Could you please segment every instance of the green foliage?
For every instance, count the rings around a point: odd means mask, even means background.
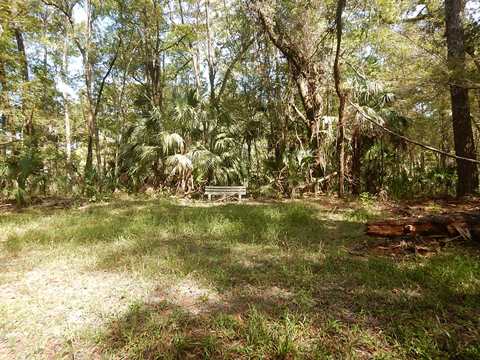
[[[162,0],[90,1],[91,30],[77,12],[86,13],[87,1],[13,1],[1,5],[0,54],[0,144],[1,172],[9,171],[2,182],[2,197],[16,197],[20,203],[35,195],[82,194],[96,199],[120,188],[134,193],[151,188],[164,193],[199,193],[206,184],[248,184],[251,193],[269,197],[296,196],[320,190],[327,192],[336,190],[336,178],[323,179],[338,171],[337,117],[339,104],[332,77],[336,1],[259,1],[254,3],[182,0],[169,3]],[[427,195],[451,195],[455,187],[455,162],[416,148],[366,121],[348,101],[355,103],[380,124],[400,134],[454,153],[449,96],[449,70],[444,58],[445,51],[443,3],[434,0],[420,5],[414,1],[368,0],[360,8],[347,2],[343,32],[341,69],[342,85],[348,96],[346,115],[346,189],[399,198]],[[478,23],[468,2],[464,20],[467,52],[464,78],[470,89],[478,88]],[[471,117],[477,122],[480,111],[473,89],[470,94]],[[87,173],[87,157],[92,159],[93,173]],[[312,99],[318,102],[317,109],[308,109]],[[260,10],[267,17],[261,22],[258,16]],[[67,132],[71,143],[67,151]],[[305,89],[312,97],[305,99]]]

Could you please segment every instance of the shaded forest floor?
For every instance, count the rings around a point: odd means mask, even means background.
[[[84,359],[107,358],[149,359],[158,358],[287,358],[381,358],[385,359],[438,358],[480,359],[480,247],[466,242],[453,242],[423,254],[376,251],[385,248],[385,241],[366,238],[363,225],[368,219],[474,208],[478,203],[431,202],[377,205],[370,200],[346,202],[324,198],[319,200],[233,204],[212,204],[163,200],[117,200],[104,204],[77,206],[37,206],[21,211],[0,210],[0,359],[23,358],[67,358]]]

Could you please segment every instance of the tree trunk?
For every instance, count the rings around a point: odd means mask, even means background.
[[[15,28],[14,31],[15,36],[17,44],[17,48],[20,55],[20,59],[22,68],[22,76],[24,81],[27,82],[29,81],[29,76],[28,63],[26,55],[24,43],[23,36],[22,32],[17,28]]]
[[[316,172],[315,176],[319,177],[325,164],[324,154],[321,147],[322,140],[318,130],[321,122],[322,108],[323,102],[320,92],[321,82],[323,71],[318,63],[307,54],[295,43],[288,41],[288,37],[281,33],[277,33],[273,21],[264,11],[261,7],[256,7],[256,11],[262,23],[264,30],[272,42],[287,60],[292,77],[296,83],[305,113],[302,117],[307,123],[307,130],[309,139],[311,146],[314,150],[316,160],[316,164],[315,168]]]
[[[11,136],[8,131],[9,122],[10,104],[8,93],[8,84],[6,74],[4,61],[0,56],[0,84],[1,88],[0,97],[1,102],[0,113],[0,122],[2,132],[7,136],[7,143],[11,140]],[[8,144],[3,144],[0,148],[1,154],[5,157],[7,153]]]
[[[92,129],[93,117],[93,98],[92,90],[93,92],[92,79],[92,71],[90,61],[91,20],[91,4],[90,0],[86,0],[86,5],[87,19],[86,23],[85,46],[82,53],[83,57],[84,76],[86,89],[86,113],[88,136],[88,142],[85,169],[85,175],[86,177],[90,176],[93,169],[93,136],[94,130]]]
[[[90,129],[89,132],[87,142],[87,152],[85,168],[85,176],[88,177],[90,176],[93,169],[93,138],[90,134]]]
[[[336,48],[336,52],[334,64],[334,76],[336,92],[339,100],[338,117],[338,129],[337,146],[339,170],[339,176],[338,180],[339,184],[338,194],[339,198],[344,196],[345,161],[344,138],[345,138],[344,131],[344,118],[346,99],[346,95],[342,88],[341,72],[339,63],[343,28],[342,19],[343,12],[346,5],[346,0],[338,0],[336,14],[336,35],[337,41]]]
[[[93,67],[91,62],[92,60],[90,55],[91,49],[92,27],[92,12],[93,12],[91,0],[87,0],[86,4],[87,18],[86,24],[85,45],[83,55],[84,69],[84,73],[86,89],[87,119],[88,137],[87,160],[85,168],[85,173],[90,172],[93,168],[93,145],[95,145],[96,163],[97,175],[101,177],[102,175],[102,167],[100,143],[98,130],[96,120],[96,101],[94,100],[93,89]]]
[[[14,32],[22,68],[22,78],[25,83],[29,82],[29,75],[28,62],[22,33],[19,28],[15,28]],[[27,109],[27,97],[25,88],[23,92],[22,107],[22,111],[26,119],[25,124],[25,131],[26,135],[31,136],[33,135],[33,109]],[[27,112],[31,112],[28,115]]]
[[[201,91],[200,69],[199,66],[199,57],[198,48],[194,47],[192,42],[190,40],[188,43],[189,50],[191,54],[192,60],[192,69],[194,74],[195,82],[195,91],[197,99],[200,99]],[[184,17],[183,9],[182,0],[178,0],[180,16],[181,22],[183,26],[185,24]]]
[[[475,159],[476,155],[471,120],[468,89],[464,85],[463,77],[466,71],[463,20],[464,2],[460,0],[445,0],[446,33],[447,37],[448,57],[448,64],[451,75],[450,82],[450,89],[452,109],[452,116],[455,150],[456,155],[473,159]],[[457,196],[461,196],[475,192],[478,185],[478,181],[477,166],[473,163],[457,159],[457,172],[458,176],[457,189]]]
[[[213,37],[210,20],[210,0],[205,0],[205,21],[207,33],[207,55],[208,73],[210,92],[210,100],[212,105],[215,104],[216,99],[215,94],[215,56],[213,46]]]
[[[103,168],[102,164],[101,147],[99,134],[99,130],[96,121],[96,114],[94,114],[92,127],[94,128],[94,137],[95,145],[96,163],[97,173],[100,178],[103,176]]]
[[[476,55],[473,49],[466,49],[467,52],[471,57],[475,65],[479,76],[480,76],[480,56]],[[480,89],[477,89],[476,92],[476,96],[478,105],[478,109],[480,112]]]
[[[64,115],[65,137],[65,147],[67,162],[67,166],[70,171],[71,165],[71,128],[69,108],[68,95],[66,88],[66,86],[68,79],[68,42],[69,42],[67,33],[65,33],[64,45],[63,49],[62,68],[62,80],[64,84],[63,89]]]
[[[352,184],[352,193],[355,195],[359,195],[361,192],[361,168],[362,146],[362,137],[359,125],[354,128],[352,135],[351,143],[352,147],[352,162],[351,166]]]
[[[441,124],[441,145],[440,147],[442,151],[447,152],[448,152],[448,142],[447,133],[448,135],[447,128],[447,121],[445,121],[445,117],[443,111],[440,116]],[[440,153],[439,158],[439,166],[442,171],[446,171],[447,167],[447,159],[445,155]]]

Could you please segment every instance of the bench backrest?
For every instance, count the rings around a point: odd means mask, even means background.
[[[205,189],[205,194],[233,194],[246,195],[246,187],[244,186],[206,186]]]

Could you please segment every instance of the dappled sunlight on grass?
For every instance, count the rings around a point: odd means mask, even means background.
[[[161,353],[166,358],[203,357],[224,358],[324,358],[330,356],[345,358],[389,357],[393,358],[467,356],[479,355],[480,303],[480,266],[478,251],[452,247],[431,258],[411,257],[395,259],[366,253],[361,256],[350,255],[349,249],[366,241],[362,222],[377,215],[366,206],[356,204],[348,210],[335,210],[319,203],[302,202],[255,204],[226,204],[210,206],[156,200],[152,201],[121,201],[75,209],[54,211],[46,215],[28,211],[1,219],[2,236],[0,258],[7,264],[0,276],[0,291],[14,298],[0,297],[0,335],[11,343],[26,336],[26,329],[34,329],[32,346],[41,348],[52,337],[63,343],[62,352],[81,353],[87,348],[105,356],[135,358],[152,358]],[[86,320],[73,329],[68,322],[79,310]],[[25,354],[36,354],[42,359],[42,351],[23,346]],[[54,322],[59,330],[54,334],[41,329]],[[20,329],[14,332],[12,324]]]

